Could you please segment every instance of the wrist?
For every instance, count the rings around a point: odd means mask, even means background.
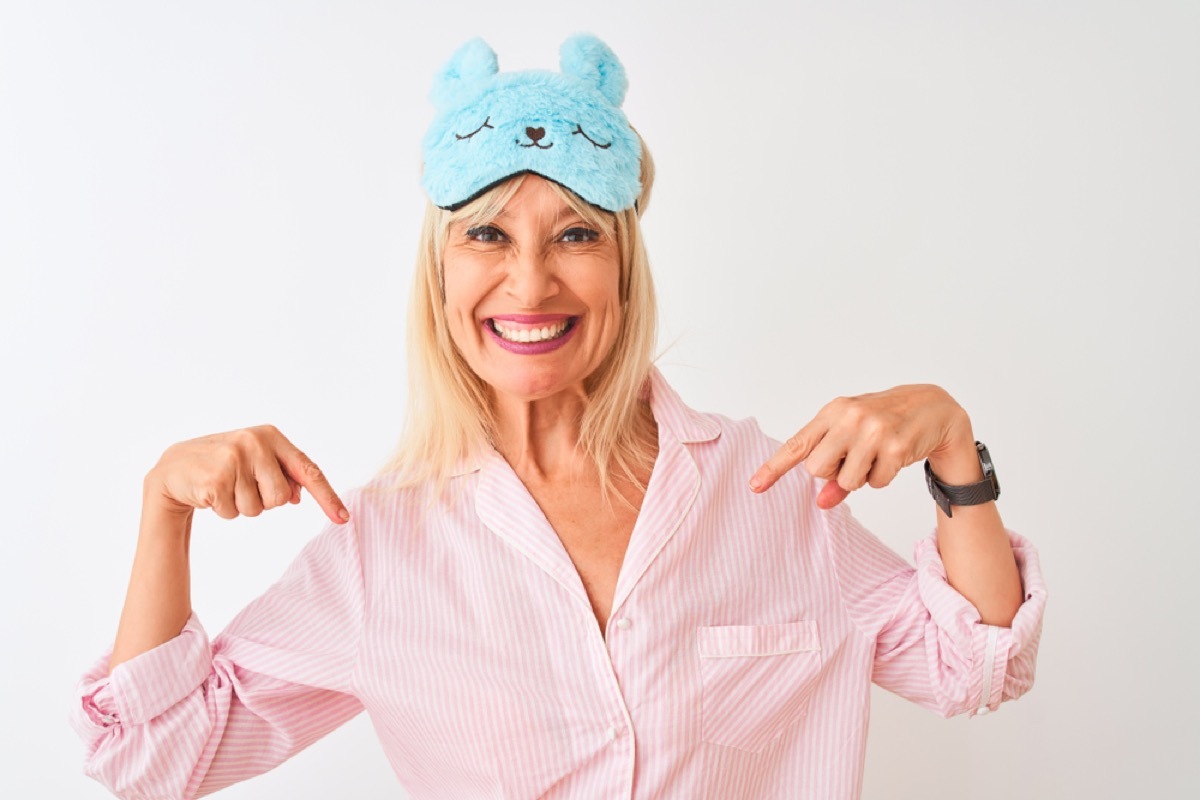
[[[162,498],[144,495],[139,530],[139,542],[148,542],[167,541],[173,543],[188,543],[195,508],[186,509],[163,502]]]
[[[973,506],[991,502],[1000,496],[1000,486],[997,480],[990,453],[984,444],[976,441],[976,449],[978,468],[976,474],[983,476],[978,480],[963,482],[964,477],[971,474],[961,462],[943,459],[939,468],[949,473],[953,478],[947,478],[938,475],[929,459],[925,463],[925,474],[927,487],[940,509],[948,517],[953,516],[952,506]],[[957,448],[953,453],[957,454]]]
[[[195,508],[185,504],[177,502],[165,494],[162,483],[157,477],[153,469],[144,476],[142,490],[142,500],[143,516],[151,515],[161,518],[168,518],[173,517],[190,521],[194,514]]]
[[[965,443],[928,456],[930,467],[938,479],[945,485],[958,486],[970,484],[983,480],[984,475],[974,440]]]

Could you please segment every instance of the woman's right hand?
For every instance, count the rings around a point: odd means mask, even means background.
[[[232,519],[240,515],[256,517],[264,510],[300,501],[300,487],[306,488],[333,522],[340,525],[349,519],[349,513],[318,467],[274,426],[267,424],[192,439],[170,445],[144,479],[144,503],[153,503],[160,509],[185,516],[197,508],[212,508],[221,518]]]

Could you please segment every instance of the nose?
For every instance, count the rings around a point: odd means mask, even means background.
[[[526,127],[526,135],[535,143],[545,136],[545,129],[542,127]]]
[[[505,283],[505,292],[509,298],[521,308],[531,310],[537,308],[559,293],[559,284],[555,272],[543,253],[533,249],[523,249],[514,255],[510,261]]]

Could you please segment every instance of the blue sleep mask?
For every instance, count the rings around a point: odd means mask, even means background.
[[[499,73],[496,54],[482,38],[473,38],[460,47],[437,75],[429,98],[438,111],[422,141],[423,161],[422,185],[435,206],[456,210],[488,189],[519,173],[532,172],[565,186],[593,205],[614,212],[634,207],[641,191],[640,174],[641,144],[621,109],[628,83],[623,67],[609,48],[594,35],[579,32],[566,39],[560,47],[560,72],[532,70]]]

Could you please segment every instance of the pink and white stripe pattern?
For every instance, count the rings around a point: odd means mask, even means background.
[[[819,485],[801,466],[761,496],[750,493],[745,482],[778,445],[753,423],[690,410],[654,369],[648,387],[660,438],[660,453],[619,576],[610,620],[601,632],[576,569],[536,503],[504,460],[495,453],[463,468],[441,500],[425,487],[395,494],[374,481],[344,495],[353,517],[346,525],[329,524],[306,545],[281,579],[251,603],[211,642],[194,613],[179,636],[106,672],[107,651],[84,673],[71,719],[86,745],[85,771],[122,798],[193,798],[271,769],[365,709],[369,713],[396,775],[412,798],[858,798],[860,791],[872,681],[943,716],[981,713],[1022,695],[1032,687],[1047,590],[1031,543],[1009,530],[1024,586],[1024,602],[1010,628],[983,625],[977,610],[947,583],[933,534],[915,544],[915,568],[857,523],[844,503],[827,513],[814,505]]]

